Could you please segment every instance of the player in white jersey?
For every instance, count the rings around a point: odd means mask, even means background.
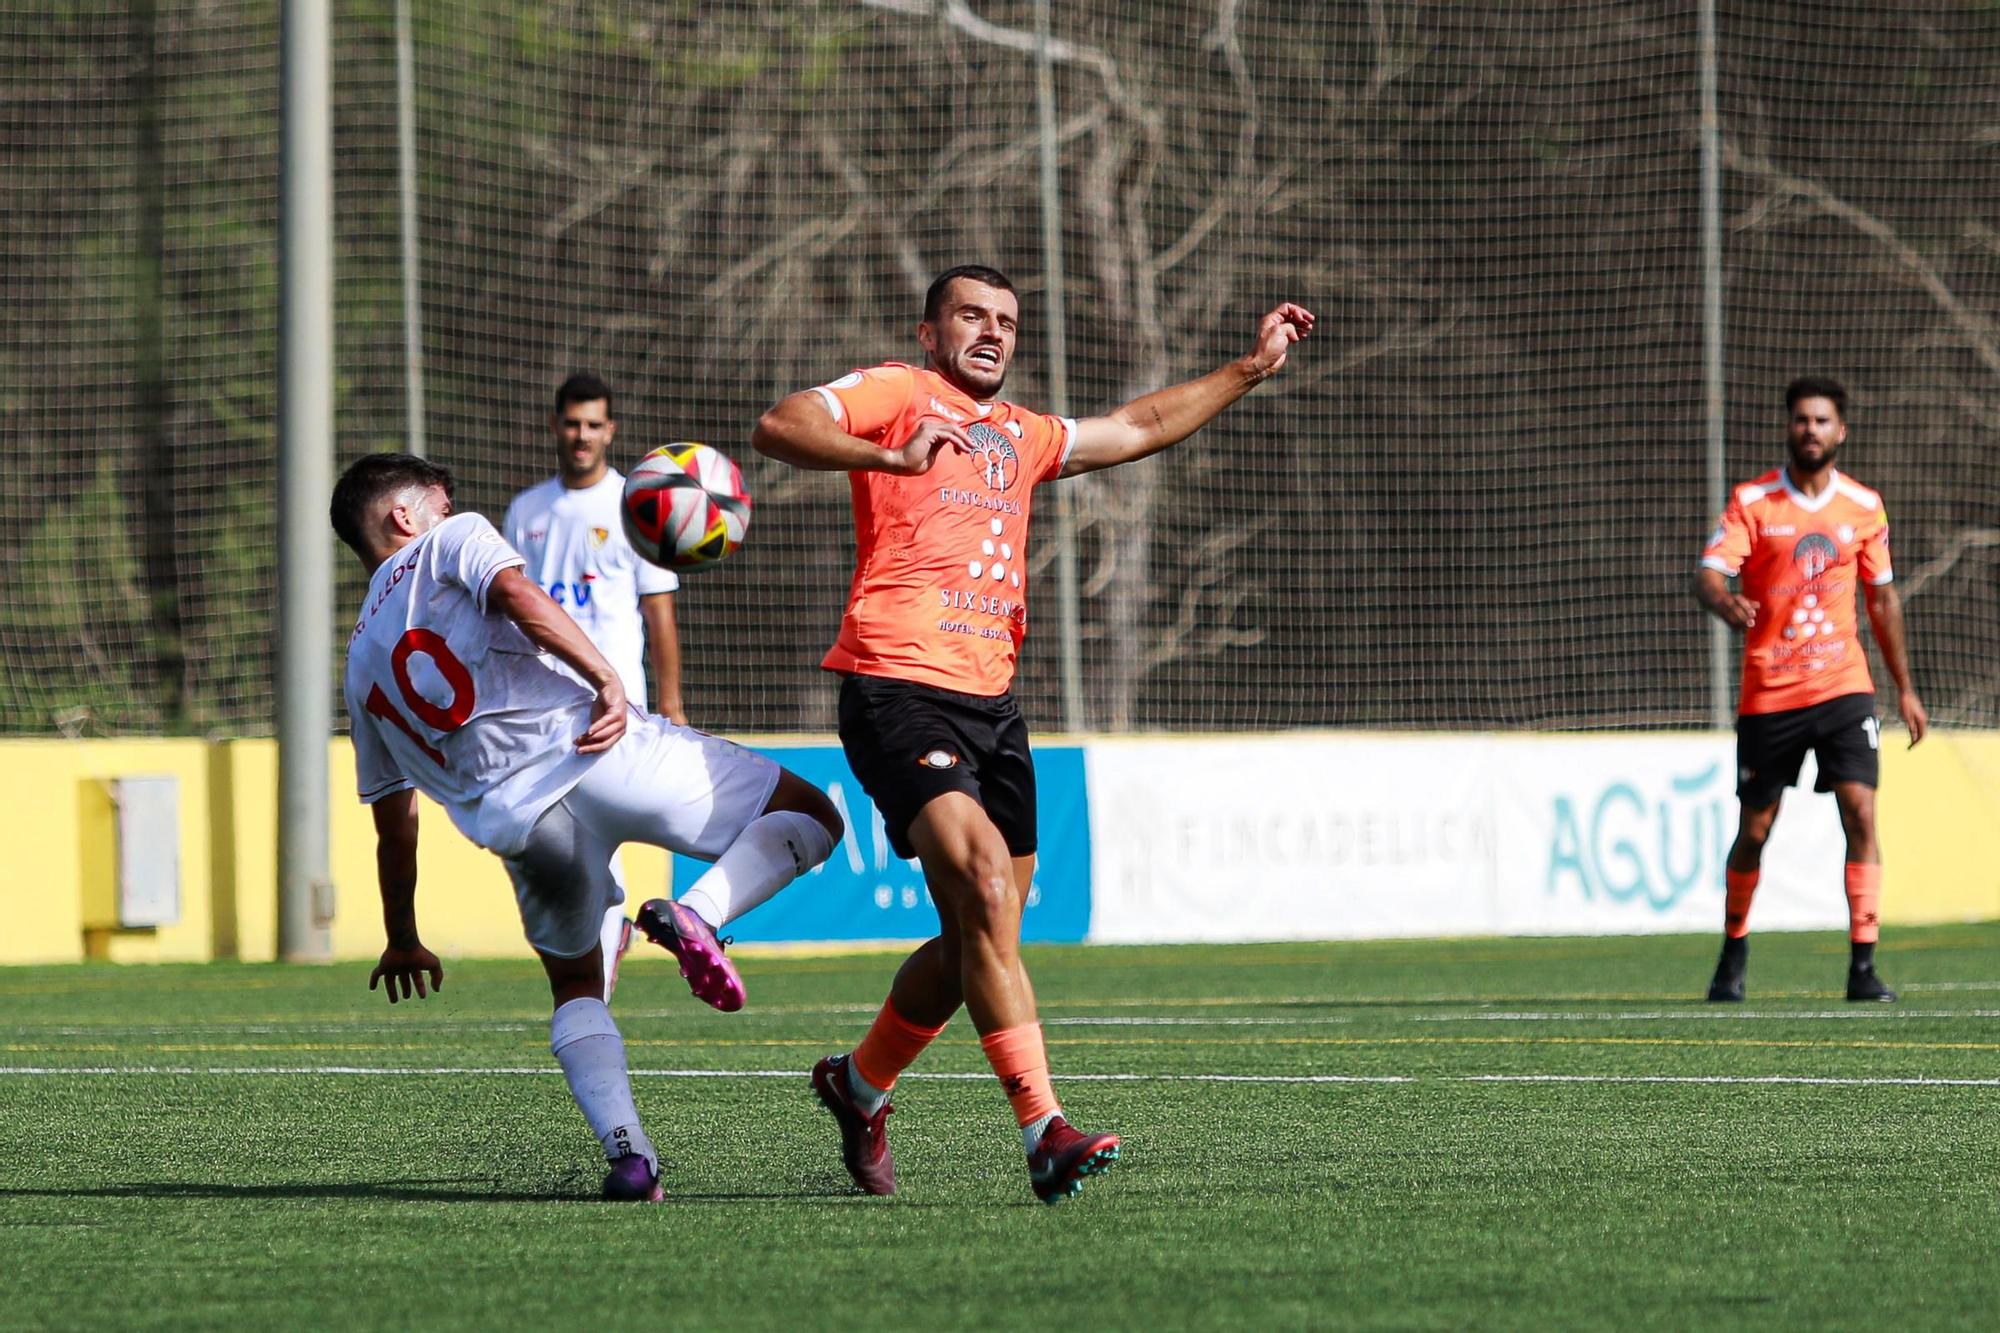
[[[349,643],[345,680],[361,799],[372,805],[387,943],[369,985],[385,984],[391,1003],[442,985],[443,965],[421,942],[414,909],[419,789],[443,805],[462,833],[502,857],[515,889],[526,936],[543,962],[555,1001],[550,1043],[575,1099],[610,1160],[606,1198],[659,1200],[658,1158],[638,1121],[620,1035],[605,1003],[600,924],[623,894],[609,872],[611,855],[623,841],[645,841],[714,862],[680,902],[666,904],[666,939],[697,995],[720,1009],[740,1008],[743,989],[713,930],[756,906],[830,854],[843,829],[840,817],[823,793],[760,755],[632,708],[617,672],[562,609],[522,572],[522,559],[480,515],[452,515],[450,473],[407,455],[377,454],[360,459],[341,476],[331,503],[332,526],[370,572],[370,583]]]
[[[625,537],[619,511],[624,478],[607,461],[617,431],[609,386],[588,374],[570,376],[557,390],[550,427],[555,444],[557,475],[514,496],[500,529],[507,542],[525,558],[527,574],[573,617],[618,673],[629,699],[642,703],[651,697],[654,711],[679,725],[687,722],[680,689],[680,649],[673,608],[678,575],[640,559]],[[634,931],[622,904],[607,912],[601,932],[608,1002],[616,985],[619,964]],[[642,655],[650,663],[653,691],[649,697]],[[615,857],[610,870],[623,889],[622,873]]]

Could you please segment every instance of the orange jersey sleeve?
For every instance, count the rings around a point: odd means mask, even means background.
[[[1701,562],[1704,567],[1713,569],[1732,577],[1738,574],[1751,549],[1751,533],[1741,488],[1734,492],[1706,546]]]
[[[887,445],[900,442],[885,438],[890,429],[903,419],[917,388],[917,373],[912,367],[896,363],[887,363],[880,366],[852,372],[814,390],[827,405],[837,424],[851,435]]]
[[[1861,543],[1858,555],[1859,572],[1862,582],[1871,586],[1886,585],[1894,580],[1889,547],[1889,527],[1885,510],[1878,506],[1873,515],[1873,521],[1860,528],[1859,537]]]

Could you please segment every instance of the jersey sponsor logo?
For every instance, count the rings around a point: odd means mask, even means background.
[[[1808,533],[1794,546],[1791,559],[1807,581],[1816,580],[1839,560],[1839,552],[1833,541],[1821,533]]]
[[[1019,456],[1012,442],[1004,432],[982,421],[970,427],[967,433],[973,445],[972,458],[981,472],[985,484],[990,490],[1005,491],[1019,474]]]
[[[591,601],[591,586],[598,576],[586,573],[582,581],[574,583],[559,580],[544,586],[550,597],[559,605],[579,610],[589,606]]]
[[[1795,535],[1797,530],[1796,525],[1790,524],[1764,524],[1761,529],[1761,535],[1768,537],[1778,537]]]
[[[929,401],[930,410],[934,413],[942,416],[956,423],[961,423],[965,420],[964,416],[941,402],[933,396]]]
[[[546,529],[529,529],[526,534],[526,540],[531,543],[539,543],[545,540],[547,534]]]

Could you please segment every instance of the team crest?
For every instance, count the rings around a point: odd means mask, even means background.
[[[934,749],[923,756],[920,762],[925,766],[934,769],[940,770],[952,768],[957,764],[958,760],[957,756],[947,750],[939,749]]]
[[[1839,553],[1833,541],[1822,533],[1809,533],[1798,541],[1793,550],[1792,559],[1804,578],[1809,581],[1818,579],[1839,559]]]
[[[1019,456],[1012,442],[1004,432],[985,422],[978,422],[969,427],[967,433],[973,444],[972,458],[989,490],[1006,491],[1019,473]]]
[[[590,531],[593,548],[601,548],[609,538],[609,529],[604,527],[592,527]]]

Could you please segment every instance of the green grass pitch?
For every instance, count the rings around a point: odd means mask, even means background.
[[[1993,1327],[2000,1305],[2000,925],[1891,932],[1880,960],[1902,1003],[1853,1007],[1840,1000],[1846,942],[1834,935],[1755,937],[1747,1006],[1700,1003],[1714,951],[1709,937],[1031,950],[1058,1091],[1075,1122],[1124,1135],[1124,1161],[1056,1209],[1032,1200],[1011,1118],[962,1016],[900,1087],[890,1127],[903,1193],[888,1201],[853,1196],[804,1073],[820,1054],[852,1045],[887,986],[892,956],[746,959],[750,1008],[721,1016],[694,1003],[664,958],[634,953],[617,999],[643,1115],[669,1161],[663,1207],[600,1204],[601,1162],[546,1050],[546,993],[531,963],[452,964],[439,997],[393,1008],[365,989],[366,967],[22,968],[0,976],[0,1327],[687,1328],[1831,1328]]]

